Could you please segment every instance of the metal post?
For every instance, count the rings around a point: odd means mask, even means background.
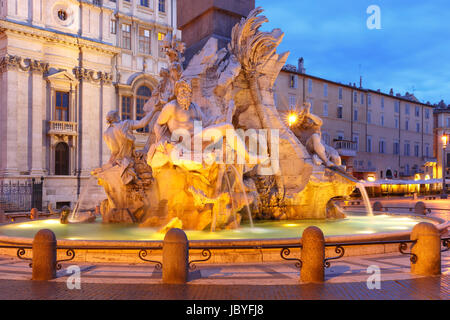
[[[442,151],[443,149],[442,156],[442,190],[441,199],[447,199],[446,188],[446,172],[445,159],[447,143],[448,139],[446,135],[446,133],[444,133],[442,138],[443,146]]]

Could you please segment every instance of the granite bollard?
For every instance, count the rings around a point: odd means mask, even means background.
[[[46,229],[41,229],[35,236],[32,245],[33,256],[32,263],[32,280],[44,281],[49,280],[56,278],[56,267],[57,255],[56,244],[57,244],[55,235],[52,230]]]
[[[302,245],[301,254],[302,266],[300,274],[300,279],[302,283],[324,282],[324,270],[325,248],[325,241],[323,233],[318,227],[312,226],[304,230],[301,240]]]
[[[439,231],[432,223],[423,222],[416,225],[413,229],[411,233],[410,239],[416,241],[411,248],[411,253],[417,256],[417,260],[415,263],[411,262],[411,272],[412,274],[429,276],[441,274],[441,240]]]
[[[188,282],[189,266],[189,243],[186,235],[184,231],[180,229],[175,228],[169,230],[165,236],[163,243],[163,248],[162,261],[163,266],[162,270],[163,278],[163,283],[174,284],[182,284]]]

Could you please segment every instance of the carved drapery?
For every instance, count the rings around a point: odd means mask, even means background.
[[[38,60],[34,60],[29,58],[23,58],[19,56],[7,55],[0,58],[0,72],[4,72],[11,69],[18,69],[24,71],[33,71],[43,73],[47,73],[49,70],[49,63],[43,62]]]
[[[73,72],[75,76],[78,80],[85,80],[90,82],[97,83],[103,82],[103,84],[108,85],[112,84],[113,78],[113,77],[112,73],[103,72],[101,71],[97,71],[80,67],[73,68]]]

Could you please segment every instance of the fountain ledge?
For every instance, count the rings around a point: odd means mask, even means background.
[[[241,249],[237,246],[259,246],[271,245],[284,246],[297,245],[300,241],[301,234],[298,238],[227,240],[190,240],[190,260],[202,260],[201,250],[206,247],[214,247],[212,258],[206,263],[216,263],[279,262],[283,261],[280,257],[280,249]],[[119,248],[136,248],[136,250],[146,247],[162,248],[163,241],[89,240],[57,240],[57,246],[67,247],[84,248],[75,250],[75,258],[70,262],[87,263],[138,263],[145,264],[146,262],[140,260],[136,251],[128,249],[124,250]],[[388,241],[397,240],[409,240],[411,231],[396,232],[388,232],[371,234],[353,235],[325,236],[326,243],[345,243]],[[358,245],[347,247],[345,251],[345,256],[358,256],[398,252],[399,244],[379,244],[370,246]],[[396,215],[406,217],[420,217],[438,224],[436,226],[441,233],[445,233],[450,226],[450,222],[436,217],[427,217],[411,214],[399,214],[389,213],[389,215]],[[32,238],[0,236],[0,244],[11,244],[28,246],[32,245]],[[162,250],[152,250],[147,257],[152,260],[162,261]],[[0,248],[0,255],[16,256],[17,249],[10,249]],[[300,248],[292,248],[289,258],[300,257]],[[335,256],[334,247],[326,247],[326,257]],[[58,259],[65,259],[65,250],[58,250]],[[220,247],[231,247],[236,245],[237,249],[220,249]],[[27,257],[31,257],[31,250],[27,250]],[[101,247],[105,249],[94,249]]]

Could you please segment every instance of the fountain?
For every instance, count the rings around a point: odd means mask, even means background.
[[[319,226],[326,235],[340,241],[349,237],[355,240],[368,235],[385,239],[407,237],[415,224],[429,218],[382,215],[372,216],[370,203],[362,185],[343,170],[337,151],[321,142],[321,119],[310,112],[310,105],[304,103],[297,117],[298,126],[291,128],[282,118],[275,106],[272,87],[288,57],[288,53],[277,54],[276,50],[284,35],[279,29],[264,33],[258,29],[266,20],[258,7],[233,28],[231,44],[218,51],[217,39],[211,38],[183,69],[184,44],[168,36],[163,42],[170,64],[161,70],[161,81],[144,108],[146,116],[138,121],[120,120],[116,111],[109,112],[107,117],[108,127],[104,134],[105,141],[111,152],[111,157],[105,165],[92,171],[92,175],[104,189],[108,198],[100,203],[101,218],[80,213],[78,204],[68,219],[69,224],[60,224],[58,220],[45,220],[0,227],[0,232],[7,237],[31,238],[38,229],[50,226],[62,243],[82,240],[84,245],[90,241],[129,241],[129,246],[136,247],[138,241],[160,241],[167,230],[175,227],[185,229],[190,240],[225,241],[232,239],[265,239],[269,241],[296,242],[303,229],[311,225]],[[355,187],[359,187],[364,198],[367,212],[362,216],[346,216],[333,203],[333,198],[350,196]],[[133,130],[151,126],[145,150],[135,150]]]

